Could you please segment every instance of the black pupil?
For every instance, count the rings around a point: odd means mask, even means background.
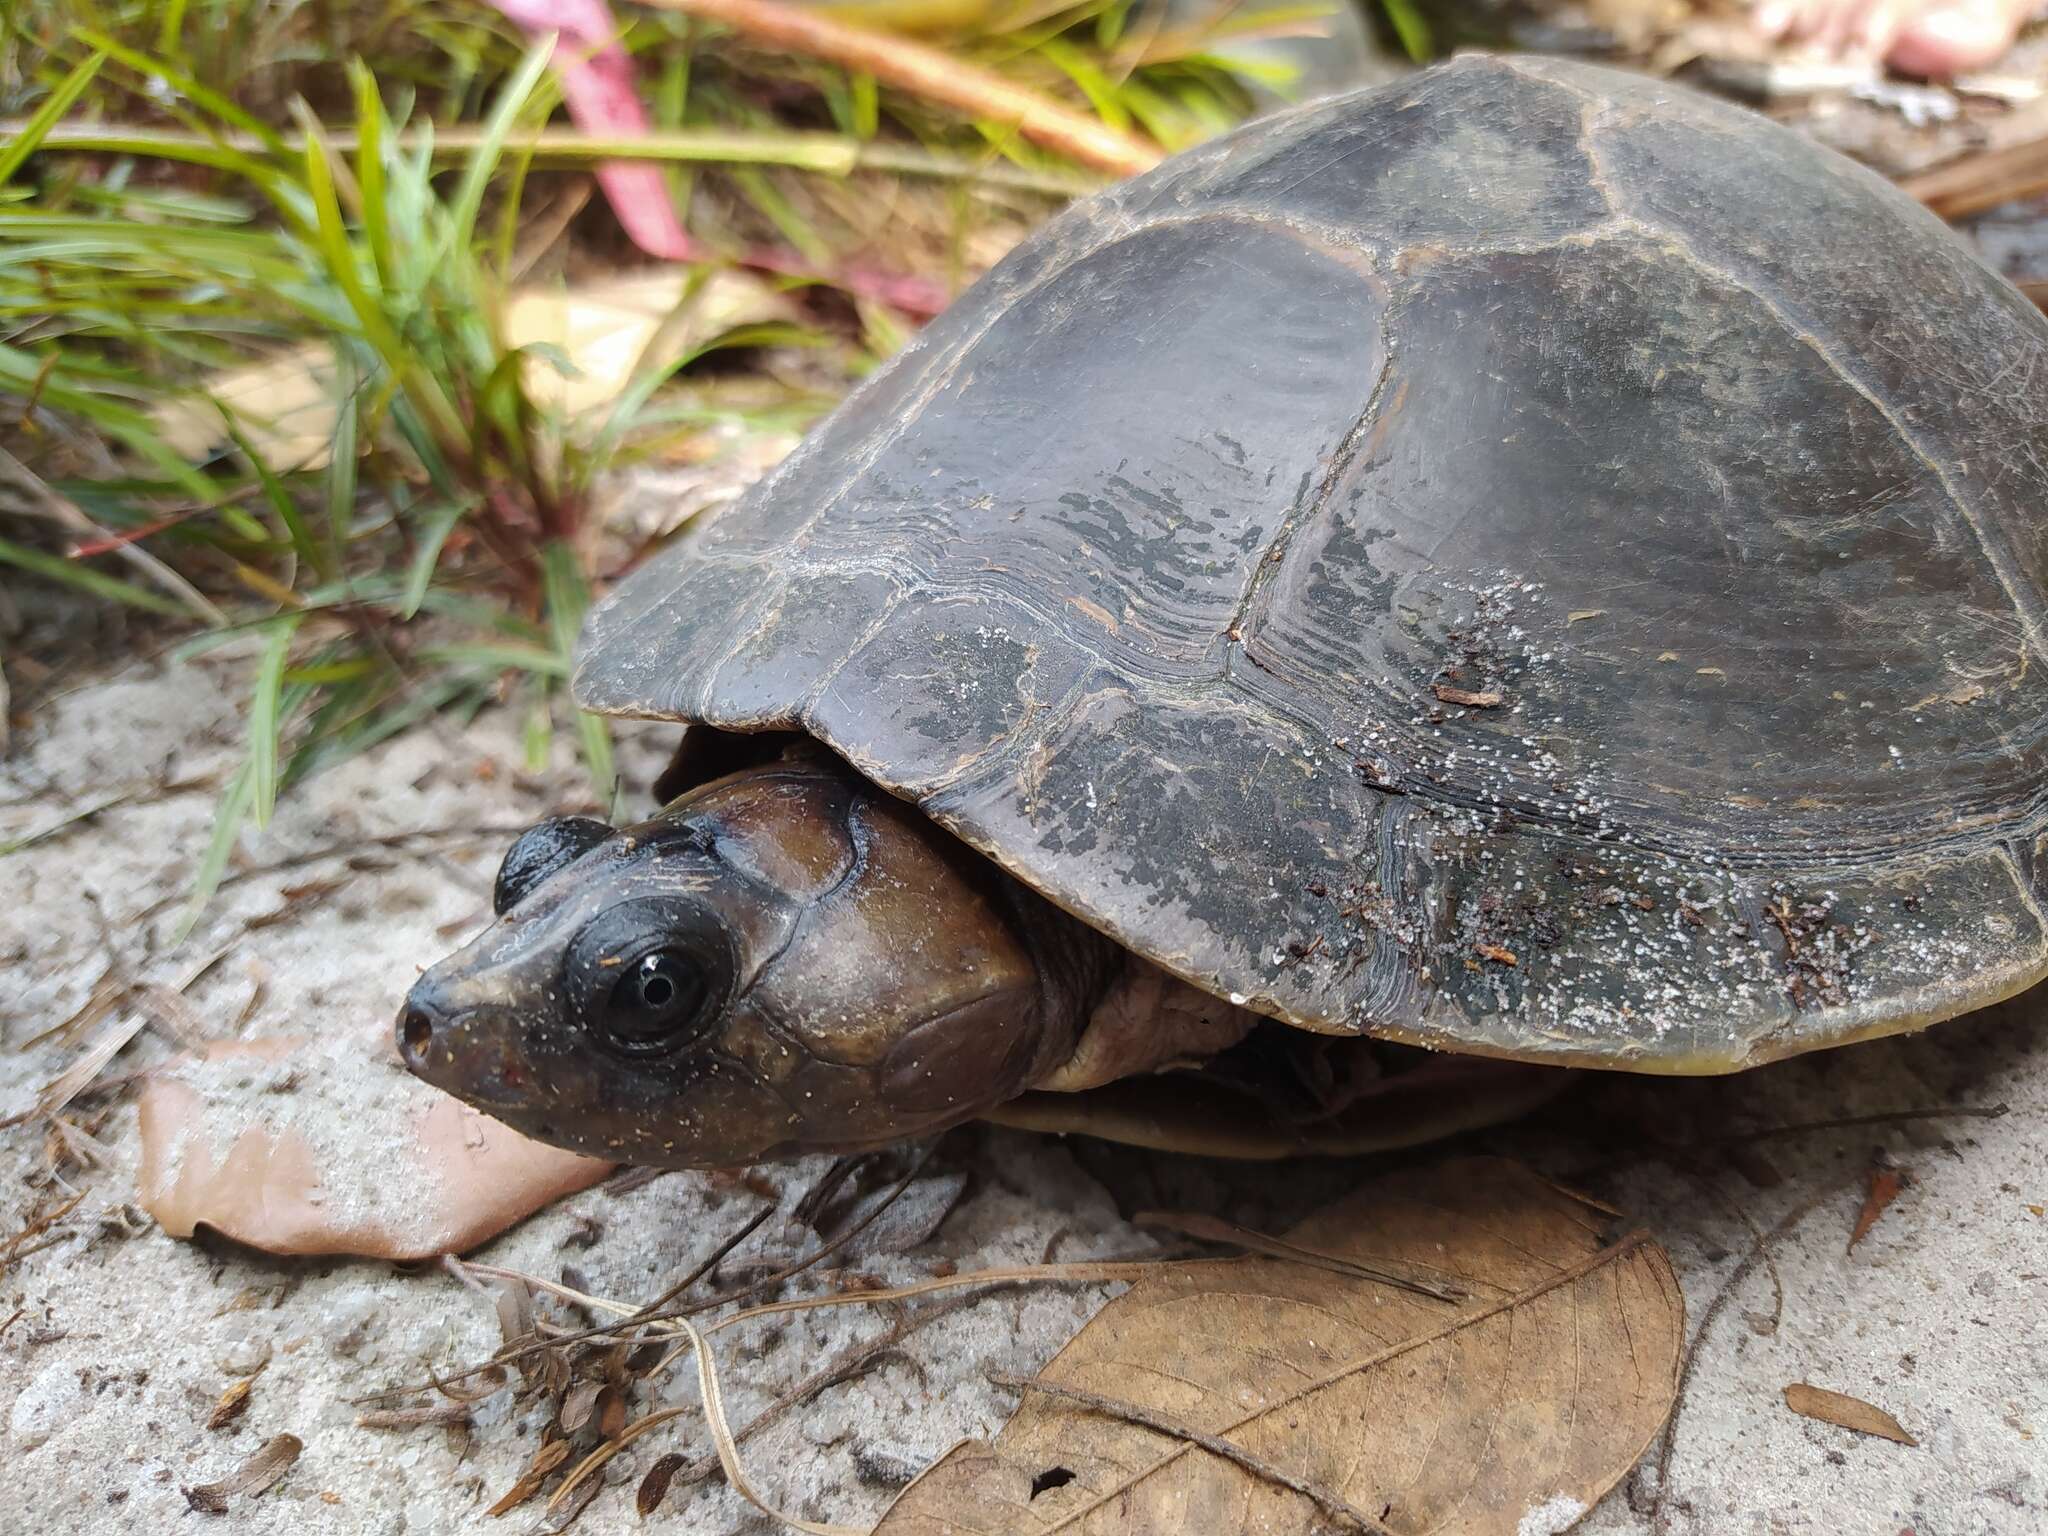
[[[659,950],[638,960],[613,990],[610,1012],[611,1031],[626,1044],[653,1046],[667,1042],[693,1022],[703,999],[703,984],[695,969],[679,956]]]

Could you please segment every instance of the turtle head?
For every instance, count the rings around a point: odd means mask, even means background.
[[[1022,1091],[1071,1051],[1080,1001],[1066,995],[1071,966],[1041,966],[1035,899],[934,825],[818,752],[748,770],[690,792],[649,821],[616,829],[584,818],[555,818],[524,833],[506,855],[495,889],[496,922],[470,945],[420,976],[398,1019],[399,1050],[411,1071],[534,1138],[594,1155],[666,1166],[729,1166],[816,1150],[860,1150],[951,1125]],[[1072,922],[1044,908],[1051,928]]]

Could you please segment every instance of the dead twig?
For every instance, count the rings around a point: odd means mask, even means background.
[[[11,453],[0,447],[0,470],[25,489],[41,514],[76,533],[88,535],[97,540],[108,540],[114,536],[73,502],[59,494]],[[150,552],[129,542],[108,545],[121,558],[210,626],[224,626],[229,622],[225,614],[190,583]]]
[[[33,1242],[72,1212],[85,1199],[86,1191],[80,1190],[52,1210],[30,1216],[19,1231],[0,1248],[0,1272],[20,1259],[53,1244],[58,1238],[52,1238],[44,1242]]]
[[[414,844],[437,845],[515,836],[527,830],[526,825],[480,825],[464,827],[415,829],[403,832],[355,838],[346,843],[326,846],[228,872],[218,883],[217,891],[267,876],[288,872],[333,859],[352,858],[371,848],[412,853]],[[131,925],[141,925],[186,902],[189,894],[176,890],[124,921]]]
[[[1820,1132],[1934,1119],[1957,1118],[2000,1119],[2012,1112],[2009,1104],[1999,1103],[1987,1106],[1963,1105],[1884,1112],[1795,1123],[1746,1131],[1731,1132],[1689,1143],[1694,1146],[1714,1146],[1732,1143],[1744,1143]]]
[[[1405,1290],[1446,1303],[1469,1299],[1470,1293],[1455,1286],[1399,1275],[1377,1267],[1289,1242],[1215,1217],[1197,1213],[1177,1214],[1146,1211],[1131,1217],[1133,1225],[1173,1232],[1204,1242],[1234,1246],[1255,1253]]]
[[[728,1424],[716,1364],[703,1331],[687,1318],[680,1318],[677,1325],[687,1334],[695,1355],[700,1393],[705,1418],[728,1483],[732,1490],[767,1514],[807,1536],[866,1536],[864,1529],[802,1519],[772,1505],[751,1485],[739,1460],[736,1442]]]
[[[986,1379],[997,1386],[1021,1392],[1036,1391],[1145,1428],[1202,1449],[1235,1464],[1255,1476],[1296,1493],[1372,1536],[1393,1536],[1389,1529],[1333,1491],[1299,1478],[1233,1442],[1140,1407],[1071,1386],[1004,1372],[986,1371]]]
[[[939,1318],[977,1299],[960,1295],[899,1320],[877,1338],[850,1346],[802,1381],[792,1386],[732,1435],[737,1446],[826,1389],[854,1379],[873,1368],[885,1356],[898,1350],[904,1339]],[[688,1406],[649,1415],[611,1441],[596,1449],[568,1475],[549,1503],[563,1499],[577,1482],[594,1472],[633,1439],[686,1411]],[[680,1460],[661,1477],[651,1503],[642,1500],[639,1512],[645,1517],[674,1486],[690,1487],[721,1468],[715,1451],[684,1467]]]
[[[1133,176],[1150,169],[1163,158],[1161,151],[1049,97],[929,46],[844,23],[816,10],[762,0],[646,0],[652,6],[722,23],[762,44],[830,62],[976,119],[1014,126],[1023,137],[1079,163],[1114,176]]]
[[[1900,180],[1899,186],[1944,219],[1954,220],[2048,191],[2048,136],[1965,156]]]
[[[1846,1189],[1852,1181],[1842,1178],[1828,1184],[1788,1212],[1767,1231],[1759,1235],[1753,1247],[1724,1282],[1709,1305],[1684,1354],[1670,1412],[1656,1451],[1657,1484],[1648,1516],[1652,1533],[1662,1533],[1670,1466],[1687,1389],[1705,1339],[1723,1309],[1759,1263],[1763,1262],[1771,1246],[1785,1237],[1830,1198]]]
[[[824,132],[686,129],[608,136],[565,127],[543,127],[520,132],[515,141],[519,153],[537,164],[577,166],[612,160],[681,164],[782,166],[837,177],[869,172],[969,183],[1056,198],[1084,195],[1094,187],[1085,178],[1031,170],[992,158],[948,154],[908,145],[866,141]],[[73,123],[53,125],[38,143],[38,153],[112,154],[183,161],[217,158],[222,150],[268,156],[272,146],[252,136],[228,132],[200,134],[148,125]],[[438,161],[469,157],[488,141],[489,129],[479,125],[438,125],[430,137],[412,129],[390,135],[392,147],[410,155],[425,149]],[[338,126],[320,133],[326,147],[351,158],[361,150],[360,134]],[[283,155],[297,159],[305,153],[305,135],[280,134]],[[25,119],[0,119],[0,139],[21,133]],[[180,517],[215,509],[209,505],[179,510]]]
[[[145,1017],[138,1011],[131,1011],[117,1018],[74,1062],[45,1085],[29,1108],[0,1120],[0,1129],[8,1129],[27,1122],[56,1115],[92,1082],[104,1068],[144,1027]]]

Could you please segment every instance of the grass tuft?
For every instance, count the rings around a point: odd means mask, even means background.
[[[252,668],[245,761],[224,795],[187,924],[220,881],[240,834],[307,776],[437,713],[501,704],[523,713],[530,759],[545,762],[565,723],[600,802],[614,792],[610,735],[566,699],[570,648],[599,576],[631,557],[590,512],[610,469],[638,455],[698,462],[751,435],[800,429],[911,332],[907,314],[926,311],[1098,172],[1050,144],[1180,147],[1243,119],[1269,66],[1226,58],[1232,40],[1301,28],[1316,7],[1246,5],[1181,29],[1128,0],[959,0],[944,6],[826,8],[883,34],[869,69],[822,52],[778,51],[738,24],[668,8],[619,8],[655,131],[632,144],[588,139],[563,125],[547,45],[527,46],[484,4],[429,0],[405,7],[310,7],[289,0],[22,0],[0,25],[0,430],[35,501],[63,511],[0,541],[0,564],[170,623],[204,622],[185,648],[240,647]],[[594,163],[625,155],[658,161],[693,244],[704,248],[669,324],[612,400],[579,415],[545,385],[572,362],[506,338],[514,286],[632,260],[605,218],[577,217]],[[1046,100],[1058,133],[1025,135],[898,64],[938,48],[1020,101]],[[710,275],[737,260],[786,295],[787,318],[715,324],[703,313]]]

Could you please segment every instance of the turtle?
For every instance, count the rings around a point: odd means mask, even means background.
[[[413,985],[396,1026],[410,1068],[535,1138],[617,1159],[684,1167],[877,1147],[978,1116],[1256,1156],[1396,1141],[1498,1113],[1570,1068],[1709,1075],[1931,1024],[2016,994],[2048,971],[2042,897],[2048,768],[2048,320],[1936,219],[1877,175],[1760,116],[1677,85],[1574,62],[1478,54],[1259,119],[1069,206],[997,264],[727,511],[690,527],[621,580],[585,623],[572,684],[585,709],[684,725],[651,819],[547,821],[505,856],[490,929]]]

